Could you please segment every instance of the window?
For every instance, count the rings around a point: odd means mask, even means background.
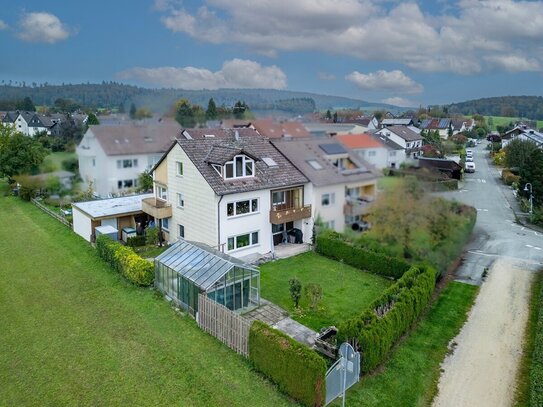
[[[156,194],[157,198],[159,198],[163,200],[167,200],[168,199],[167,188],[159,185],[157,185],[156,188]]]
[[[184,238],[185,236],[185,234],[184,225],[178,225],[179,235],[179,237]]]
[[[396,155],[396,151],[390,151],[389,154],[390,157],[395,157]]]
[[[139,160],[135,159],[133,161],[133,167],[137,167],[138,165],[138,161]]]
[[[138,165],[138,161],[137,159],[131,160],[133,159],[126,159],[122,160],[117,160],[117,168],[119,169],[124,168],[128,168],[137,167]]]
[[[183,163],[181,162],[176,162],[176,175],[181,176],[183,176]]]
[[[212,164],[212,168],[220,175],[222,176],[222,168],[221,166],[216,164]]]
[[[285,191],[276,191],[272,193],[272,205],[277,205],[286,203],[286,200]]]
[[[124,180],[123,183],[123,188],[130,188],[134,186],[133,180],[131,179],[127,180]]]
[[[258,207],[259,207],[257,198],[253,199],[227,203],[227,216],[232,217],[230,216],[235,216],[252,213],[258,212]]]
[[[257,245],[259,242],[259,231],[254,231],[256,232],[252,232],[235,236],[229,237],[227,240],[227,249],[229,251],[238,249]]]
[[[323,169],[322,165],[317,161],[313,159],[314,160],[308,160],[307,162],[312,168],[316,170],[320,170]]]
[[[243,155],[234,156],[234,160],[226,163],[225,166],[225,179],[244,177],[250,177],[254,175],[254,160],[251,159]]]
[[[182,193],[177,193],[177,205],[178,207],[183,208],[185,206],[184,203],[184,197]]]
[[[96,161],[94,157],[92,160],[92,166],[95,167],[96,165]]]
[[[162,220],[162,229],[166,231],[170,230],[169,229],[169,218],[165,218],[163,219]]]
[[[327,194],[322,194],[321,199],[321,205],[325,207],[333,205],[335,202],[335,193],[325,193]]]
[[[376,151],[372,150],[368,152],[368,156],[371,157],[377,156],[376,155]]]

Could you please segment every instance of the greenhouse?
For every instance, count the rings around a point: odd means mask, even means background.
[[[258,306],[260,301],[260,274],[258,269],[235,258],[215,250],[205,245],[181,239],[155,259],[155,287],[195,317],[198,310],[198,294],[203,294],[233,311],[244,312]]]

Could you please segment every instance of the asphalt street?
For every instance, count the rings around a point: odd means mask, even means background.
[[[438,194],[449,199],[454,199],[477,208],[477,219],[472,238],[468,245],[461,265],[457,270],[457,280],[480,286],[485,268],[489,268],[497,258],[504,258],[522,264],[523,268],[535,271],[543,265],[543,234],[517,223],[515,213],[519,216],[526,216],[520,212],[514,197],[512,189],[504,185],[500,178],[500,169],[492,165],[488,156],[488,152],[485,148],[487,142],[483,142],[472,149],[476,168],[475,172],[466,174],[458,190]]]

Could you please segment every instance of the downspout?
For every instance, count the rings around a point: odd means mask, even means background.
[[[224,250],[221,250],[221,226],[220,205],[224,195],[221,195],[219,200],[217,204],[217,208],[218,224],[218,246],[217,246],[219,251],[224,252]]]

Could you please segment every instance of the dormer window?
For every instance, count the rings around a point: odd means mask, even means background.
[[[250,177],[254,176],[254,160],[244,155],[236,155],[233,160],[225,163],[225,173],[224,175],[226,179],[238,178],[243,177]]]

